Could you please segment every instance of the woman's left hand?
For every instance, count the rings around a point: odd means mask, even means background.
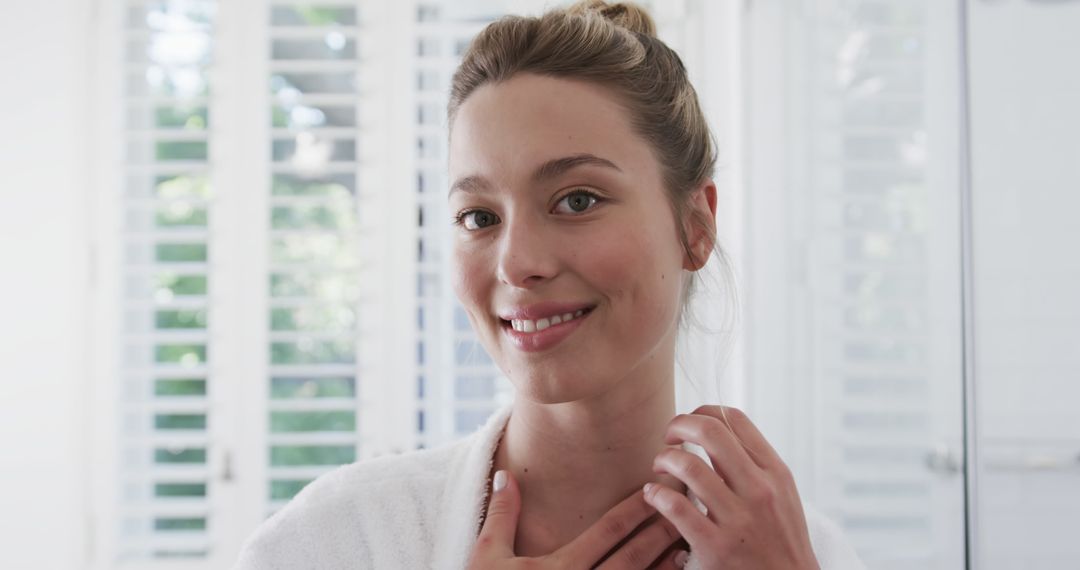
[[[667,448],[654,459],[653,471],[669,474],[683,481],[707,508],[707,514],[702,514],[686,496],[664,485],[656,483],[646,485],[645,499],[673,524],[689,544],[692,555],[702,568],[809,569],[819,568],[811,546],[805,516],[792,474],[772,447],[742,411],[732,407],[702,406],[690,414],[677,415],[668,425],[664,441],[670,445],[686,442],[701,446],[711,459],[711,468],[698,456],[679,448]]]

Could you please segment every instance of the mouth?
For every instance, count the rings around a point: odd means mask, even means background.
[[[561,314],[556,314],[549,317],[532,320],[530,319],[517,319],[509,320],[500,318],[502,326],[524,334],[538,333],[551,327],[564,324],[585,316],[592,311],[594,307],[587,308]]]
[[[540,352],[555,347],[579,328],[594,310],[594,306],[569,312],[536,319],[500,319],[501,328],[512,344],[522,351],[529,352]]]

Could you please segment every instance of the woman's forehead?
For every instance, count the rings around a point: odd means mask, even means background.
[[[633,130],[628,113],[604,87],[583,81],[526,74],[521,74],[506,81],[485,85],[473,92],[459,108],[451,132],[449,155],[450,181],[474,175],[491,176],[530,177],[543,163],[562,157],[588,155],[599,157],[627,169],[639,169],[652,158],[647,145]]]

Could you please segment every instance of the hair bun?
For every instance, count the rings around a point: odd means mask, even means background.
[[[656,29],[654,21],[647,11],[639,5],[629,2],[609,3],[603,0],[580,0],[566,10],[571,14],[577,14],[596,13],[619,26],[634,32],[650,36],[656,38]]]

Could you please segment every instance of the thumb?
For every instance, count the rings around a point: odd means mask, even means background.
[[[514,545],[520,508],[520,494],[516,481],[510,472],[506,470],[496,471],[493,481],[492,494],[488,507],[486,519],[478,537],[473,559],[478,561],[491,562],[515,557]]]

